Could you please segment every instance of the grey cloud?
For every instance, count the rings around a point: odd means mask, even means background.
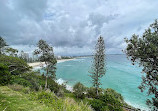
[[[41,30],[37,29],[40,24],[39,20],[41,19],[42,21],[42,14],[44,13],[47,1],[43,2],[43,0],[40,0],[40,1],[36,3],[34,1],[30,0],[23,0],[25,1],[19,0],[8,0],[8,2],[4,2],[2,1],[4,0],[0,1],[0,9],[1,7],[0,14],[1,12],[0,19],[0,35],[4,37],[10,45],[11,44],[32,44],[34,40],[37,36],[41,35]],[[11,3],[9,7],[8,3]],[[32,3],[33,1],[34,3]]]
[[[125,48],[124,41],[124,37],[130,37],[133,33],[140,34],[144,31],[145,28],[149,26],[154,20],[154,19],[158,18],[157,10],[158,1],[144,0],[130,1],[122,0],[118,1],[114,0],[80,0],[76,1],[72,0],[1,0],[0,3],[0,35],[4,37],[9,44],[15,47],[22,47],[23,44],[26,48],[28,44],[34,47],[39,39],[43,39],[54,46],[57,54],[67,53],[69,54],[73,50],[72,54],[86,54],[90,53],[90,50],[94,48],[97,38],[100,34],[104,37],[108,53],[121,53],[121,49]],[[28,46],[28,51],[31,48]]]
[[[101,33],[101,29],[104,23],[108,24],[109,22],[110,21],[114,19],[118,16],[118,14],[105,16],[98,13],[91,13],[89,16],[88,20],[90,21],[92,26],[96,26],[95,31],[96,31],[96,35],[100,34]]]
[[[11,10],[6,4],[8,2],[4,2],[3,0],[1,1],[0,2],[0,35],[3,36],[8,40],[13,39],[13,38],[16,34],[15,33],[18,29],[19,31],[18,24],[18,15],[14,12],[16,11]]]
[[[42,20],[43,18],[43,16],[45,12],[47,5],[47,0],[37,0],[39,1],[33,0],[12,0],[13,3],[12,4],[15,10],[22,16],[28,17],[29,19]]]

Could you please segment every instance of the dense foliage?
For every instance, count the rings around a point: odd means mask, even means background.
[[[98,98],[91,100],[90,99],[90,103],[92,107],[93,108],[97,111],[114,111],[112,110],[116,111],[114,110],[119,111],[123,111],[123,106],[124,102],[123,98],[120,94],[116,92],[112,89],[105,89],[107,90],[102,90],[102,93],[100,93],[99,98]]]
[[[25,87],[30,87],[31,89],[36,91],[41,90],[45,88],[45,78],[44,76],[40,76],[40,74],[36,72],[32,72],[28,73],[25,73],[19,76],[14,77],[13,81],[12,79],[12,84],[16,84],[14,83],[22,85]],[[61,94],[61,90],[66,91],[64,92],[68,92],[65,88],[64,86],[60,85],[53,80],[54,79],[48,78],[48,88],[53,92],[56,94],[60,95]]]
[[[115,98],[122,102],[124,101],[124,100],[121,94],[116,92],[116,91],[110,88],[108,88],[104,90],[104,94],[109,95],[111,95]]]
[[[97,97],[96,93],[96,89],[94,87],[90,87],[90,88],[84,86],[82,83],[79,82],[75,84],[73,88],[74,93],[75,97],[83,100],[87,101],[95,111],[122,111],[124,110],[124,106],[131,110],[137,110],[127,105],[124,101],[123,97],[118,93],[114,90],[109,88],[105,89],[104,89],[99,88],[98,90],[98,94],[99,94]]]
[[[8,56],[4,55],[0,55],[0,63],[2,63],[6,66],[8,67],[9,71],[12,75],[19,75],[30,70],[32,68],[28,66],[26,62],[21,59],[20,59],[16,57]]]
[[[11,77],[11,73],[10,75],[9,68],[8,67],[1,63],[0,64],[0,85],[8,85],[6,84],[10,83]]]
[[[9,56],[5,55],[0,55],[0,80],[1,78],[0,83],[2,85],[11,84],[15,78],[18,78],[15,76],[19,76],[18,77],[24,73],[29,71],[29,70],[32,68],[28,66],[26,62],[16,57]],[[21,79],[20,77],[19,80]]]
[[[92,107],[93,108],[97,111],[114,111],[112,110],[116,111],[114,110],[119,111],[123,111],[123,104],[117,99],[113,96],[111,95],[106,94],[102,96],[101,95],[100,99],[93,99],[90,103]]]
[[[19,84],[25,87],[29,87],[33,90],[34,90],[38,91],[40,88],[44,89],[45,85],[45,75],[41,76],[41,74],[37,72],[34,72],[30,71],[31,67],[29,67],[25,61],[16,57],[9,56],[3,55],[1,55],[0,58],[1,63],[0,64],[0,83],[1,85],[14,84]],[[48,84],[48,88],[55,93],[59,95],[63,95],[63,91],[67,91],[64,86],[60,85],[57,84],[52,78],[53,77],[48,77],[48,81],[47,79]]]
[[[142,71],[147,74],[144,76],[142,76],[142,82],[140,86],[138,87],[143,91],[147,89],[148,89],[148,95],[153,95],[151,100],[147,100],[147,104],[154,110],[158,110],[158,73],[158,22],[157,20],[152,24],[151,24],[149,28],[146,30],[145,31],[141,37],[138,37],[140,36],[134,34],[131,39],[126,39],[127,44],[127,48],[126,48],[125,52],[129,58],[133,63],[137,63],[141,66],[143,67]]]

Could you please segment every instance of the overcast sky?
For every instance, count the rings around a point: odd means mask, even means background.
[[[45,40],[54,47],[54,51],[56,55],[83,55],[92,54],[96,41],[99,35],[102,35],[104,38],[106,46],[106,53],[111,54],[118,54],[122,53],[122,49],[124,49],[126,45],[123,38],[127,37],[130,38],[134,34],[142,34],[147,27],[156,19],[158,19],[158,0],[0,0],[0,34],[7,42],[11,46],[20,50],[23,50],[30,53],[35,49],[37,41],[41,39]]]

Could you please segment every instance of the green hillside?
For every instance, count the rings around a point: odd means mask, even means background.
[[[60,111],[64,110],[69,111],[75,111],[73,110],[81,111],[85,110],[86,111],[91,111],[91,108],[89,106],[85,105],[82,104],[84,103],[77,103],[72,99],[68,98],[60,99],[56,99],[55,101],[56,96],[52,93],[53,94],[52,97],[54,99],[50,101],[54,101],[53,103],[47,102],[46,102],[43,97],[41,100],[38,98],[40,100],[33,100],[33,98],[31,96],[35,97],[35,95],[30,94],[26,94],[22,92],[14,91],[6,86],[1,86],[0,89],[0,111],[4,111],[2,110],[9,111]],[[36,93],[34,94],[39,94],[40,92]],[[46,92],[45,94],[47,94]]]

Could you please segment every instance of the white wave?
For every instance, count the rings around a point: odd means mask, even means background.
[[[61,77],[60,79],[56,80],[57,83],[61,85],[65,82]]]
[[[67,82],[61,78],[58,78],[60,79],[56,80],[57,83],[61,85],[64,84],[66,84],[66,89],[72,92],[73,90],[72,86],[71,86],[65,83]]]
[[[86,60],[84,59],[75,59],[73,60],[72,61],[82,62]]]
[[[71,65],[63,65],[66,66],[73,66]]]
[[[73,59],[75,60],[71,60],[74,61],[82,61],[86,59]]]
[[[38,66],[33,68],[34,71],[38,70],[42,68],[41,66]]]

